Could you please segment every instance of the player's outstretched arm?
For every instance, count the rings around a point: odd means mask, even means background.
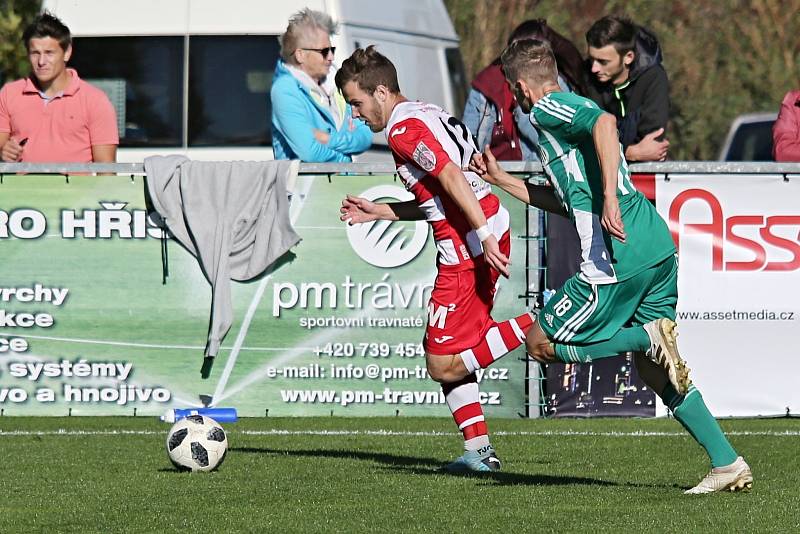
[[[472,228],[476,230],[483,246],[485,259],[489,265],[506,277],[509,276],[509,258],[500,251],[497,239],[487,228],[487,222],[478,200],[460,168],[452,162],[448,162],[439,174],[438,178],[444,189],[461,210]]]
[[[480,175],[486,182],[499,187],[526,204],[530,204],[530,199],[528,191],[523,181],[515,178],[505,171],[500,167],[491,151],[488,145],[484,147],[484,154],[477,153],[473,155],[469,169],[470,170]]]
[[[420,208],[415,199],[409,201],[389,203],[386,204],[398,220],[408,221],[426,220],[426,215]]]
[[[361,197],[349,195],[342,201],[341,214],[340,219],[349,224],[355,224],[369,222],[377,220],[388,220],[392,221],[403,220],[423,220],[425,217],[424,213],[420,210],[415,201],[411,201],[392,203],[375,203]]]
[[[516,178],[503,170],[497,163],[496,159],[487,144],[483,154],[475,154],[469,169],[480,175],[488,182],[499,187],[523,202],[543,210],[560,215],[567,216],[567,212],[556,196],[551,186],[533,184]]]
[[[542,210],[566,217],[568,217],[568,213],[561,202],[558,199],[551,185],[540,185],[522,181],[528,191],[528,195],[530,199],[530,205]]]
[[[626,236],[617,198],[619,166],[620,162],[620,148],[615,117],[608,113],[603,113],[596,121],[592,129],[592,135],[601,170],[604,196],[603,212],[601,223],[604,229],[613,237],[624,243]]]

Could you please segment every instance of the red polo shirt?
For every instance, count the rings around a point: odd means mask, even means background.
[[[79,78],[75,69],[67,69],[71,76],[69,84],[63,92],[49,100],[44,99],[32,81],[27,78],[8,83],[0,91],[0,132],[9,133],[12,138],[18,141],[27,138],[20,161],[31,162],[92,162],[92,145],[118,145],[119,139],[115,110],[104,92]]]

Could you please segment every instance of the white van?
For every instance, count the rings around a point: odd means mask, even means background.
[[[152,154],[181,153],[198,160],[272,159],[269,90],[279,51],[278,36],[285,30],[289,15],[305,7],[329,13],[340,25],[340,33],[332,39],[337,48],[336,63],[340,65],[356,48],[374,44],[397,65],[401,90],[410,98],[436,103],[459,117],[463,109],[466,85],[457,37],[442,0],[416,0],[412,2],[356,0],[45,0],[43,7],[57,16],[70,28],[74,38],[74,52],[70,64],[82,77],[106,90],[118,112],[120,131],[119,162],[137,162]],[[376,148],[386,144],[382,135],[376,135]]]

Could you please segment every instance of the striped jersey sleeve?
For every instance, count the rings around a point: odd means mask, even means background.
[[[570,143],[576,144],[587,137],[591,137],[593,127],[597,120],[604,112],[591,101],[583,98],[560,98],[558,92],[555,97],[546,96],[535,104],[533,116],[533,124],[553,133],[558,137]]]
[[[414,118],[409,118],[392,125],[388,135],[388,141],[392,152],[404,162],[411,162],[432,176],[437,177],[451,159],[429,128],[421,120]]]

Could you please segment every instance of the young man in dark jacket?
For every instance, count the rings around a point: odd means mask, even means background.
[[[596,93],[592,97],[601,108],[615,115],[625,156],[629,162],[642,161],[663,161],[666,157],[669,143],[664,136],[669,115],[669,85],[667,75],[661,64],[662,54],[658,41],[652,33],[623,17],[607,16],[595,22],[586,35],[592,76]]]

